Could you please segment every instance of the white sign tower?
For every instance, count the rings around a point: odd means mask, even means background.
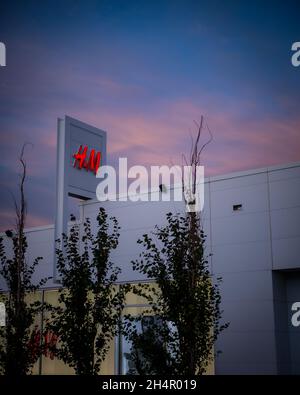
[[[63,119],[58,119],[57,138],[57,163],[56,186],[56,207],[55,230],[55,240],[61,239],[63,233],[67,234],[68,228],[68,196],[74,197],[83,200],[92,199],[96,198],[96,188],[99,182],[96,177],[96,173],[99,166],[106,165],[106,132],[104,131],[67,116]],[[57,273],[56,256],[54,251],[54,271],[53,278],[54,282],[59,282]]]

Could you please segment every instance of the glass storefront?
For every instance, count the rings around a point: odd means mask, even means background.
[[[130,373],[134,375],[134,366],[131,360],[130,355],[131,345],[123,335],[119,334],[111,342],[109,350],[101,366],[101,374],[107,375],[120,374],[126,375]],[[32,370],[32,374],[37,375],[70,375],[74,374],[74,370],[62,361],[58,359],[50,352],[45,352],[36,362]],[[130,314],[133,315],[145,314],[145,322],[137,329],[142,333],[149,322],[155,318],[151,313],[145,299],[132,293],[128,293],[126,297],[125,304],[123,311],[123,316]],[[49,319],[49,313],[44,312],[37,315],[33,324],[31,340],[34,347],[35,342],[41,342],[41,335],[43,332],[45,338],[42,340],[54,344],[57,340],[54,333],[44,333],[46,321]],[[43,303],[48,303],[55,307],[58,306],[59,289],[45,289],[27,296],[27,302],[39,301]],[[212,363],[208,368],[207,374],[214,374],[214,364]]]

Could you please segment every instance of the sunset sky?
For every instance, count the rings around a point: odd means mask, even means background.
[[[300,1],[190,1],[186,0],[118,1],[28,1],[24,2],[3,0],[0,4],[0,41],[7,45],[7,67],[0,67],[0,136],[1,174],[0,229],[13,225],[13,208],[11,192],[16,193],[19,168],[17,158],[24,142],[34,143],[25,151],[29,175],[27,181],[28,217],[27,226],[41,225],[53,222],[55,206],[56,120],[66,114],[108,131],[108,164],[115,164],[119,157],[128,157],[129,164],[151,165],[181,163],[181,154],[189,151],[191,134],[196,132],[193,120],[198,121],[203,113],[214,137],[203,158],[206,176],[291,162],[300,161],[300,69],[291,65],[291,47],[293,42],[300,41]]]

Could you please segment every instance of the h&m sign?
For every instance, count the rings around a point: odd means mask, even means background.
[[[67,234],[68,214],[68,197],[70,196],[83,200],[96,199],[96,190],[99,180],[95,176],[100,165],[106,165],[106,132],[68,116],[63,119],[58,119],[57,138],[57,165],[56,188],[56,209],[55,232],[55,239],[61,239],[63,233]],[[54,258],[54,281],[57,280],[56,269],[56,261]]]

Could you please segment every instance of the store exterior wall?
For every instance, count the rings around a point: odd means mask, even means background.
[[[120,333],[111,341],[109,349],[105,359],[101,364],[100,375],[128,374],[129,368],[127,355],[130,354],[130,343]],[[33,375],[75,375],[74,369],[70,367],[47,351],[46,355],[41,355],[33,367],[32,372]],[[143,313],[148,315],[152,315],[150,306],[147,304],[145,299],[131,292],[126,295],[125,306],[121,316],[129,315],[136,316]],[[54,307],[58,306],[59,289],[47,289],[27,295],[26,299],[28,303],[38,301],[50,304]],[[37,315],[31,329],[33,331],[39,331],[39,333],[44,333],[46,323],[49,317],[49,313],[44,312]],[[212,360],[207,368],[206,374],[210,375],[214,374],[214,361]]]
[[[35,366],[33,372],[35,374],[44,374],[48,375],[55,374],[64,374],[62,375],[74,374],[74,369],[68,366],[61,361],[56,358],[52,358],[48,355],[46,356],[42,356]],[[111,375],[119,373],[119,366],[118,361],[122,360],[122,356],[123,349],[116,346],[120,343],[118,337],[112,340],[110,344],[109,350],[104,361],[102,362],[101,367],[100,374],[107,375]],[[50,290],[44,290],[44,302],[50,304],[54,307],[58,305],[58,301],[59,293],[58,289],[52,289]],[[140,310],[138,306],[140,301],[136,301],[136,308],[133,313],[137,314]],[[47,312],[43,318],[45,323],[48,317]],[[125,302],[130,304],[130,298]]]
[[[208,259],[213,278],[220,275],[223,279],[221,291],[224,320],[230,322],[230,326],[221,335],[216,345],[216,350],[221,350],[222,354],[216,359],[215,370],[216,374],[275,374],[284,371],[293,373],[292,364],[297,365],[283,351],[289,335],[282,332],[278,325],[285,325],[288,334],[289,323],[286,315],[278,315],[280,295],[280,289],[276,272],[300,269],[300,163],[292,165],[261,169],[208,178],[205,183],[205,199],[202,217],[207,239],[206,252],[214,254]],[[107,209],[108,213],[117,217],[121,227],[120,244],[113,256],[113,261],[123,270],[119,280],[123,282],[135,282],[144,279],[141,275],[133,271],[130,262],[138,256],[141,247],[135,242],[143,234],[152,230],[155,225],[165,224],[165,214],[170,211],[184,211],[182,202],[107,202],[87,201],[80,206],[81,221],[87,217],[91,218],[92,226],[96,226],[96,215],[101,205]],[[53,226],[28,229],[27,235],[30,248],[29,255],[33,257],[40,255],[45,258],[35,276],[52,275],[53,265]],[[48,287],[56,286],[50,280]]]

